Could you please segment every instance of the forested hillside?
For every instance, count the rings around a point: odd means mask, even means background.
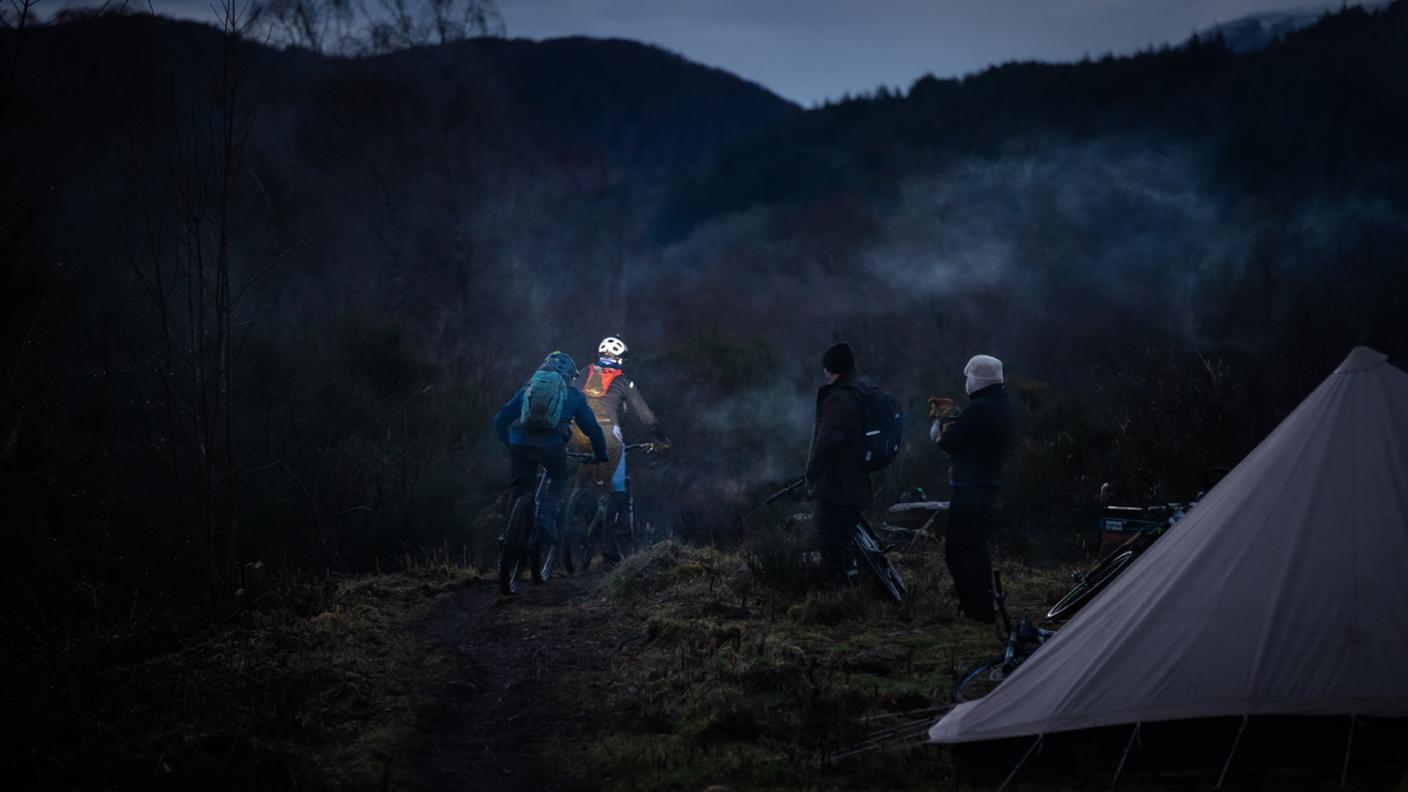
[[[1155,483],[1170,491],[1193,489],[1203,468],[1235,463],[1357,342],[1408,352],[1408,2],[1374,12],[1343,10],[1258,52],[1231,53],[1217,37],[1149,53],[1068,64],[1009,63],[963,79],[920,78],[905,95],[878,94],[804,111],[741,79],[629,41],[479,39],[355,58],[270,47],[212,27],[145,16],[104,15],[0,33],[2,180],[0,200],[0,497],[6,502],[3,618],[26,647],[80,635],[120,636],[138,651],[237,610],[279,580],[398,567],[435,553],[472,565],[492,562],[505,464],[488,419],[546,353],[561,347],[584,361],[604,334],[622,334],[633,347],[631,374],[675,438],[677,453],[636,473],[642,518],[658,533],[732,546],[759,495],[797,475],[807,446],[821,351],[836,338],[855,346],[863,372],[902,397],[914,417],[928,394],[960,395],[962,362],[978,351],[1002,357],[1017,395],[1024,437],[1004,503],[1003,544],[1035,561],[1086,552],[1091,498],[1107,479],[1137,497]],[[905,454],[880,487],[884,500],[913,485],[943,491],[942,462],[913,418]]]

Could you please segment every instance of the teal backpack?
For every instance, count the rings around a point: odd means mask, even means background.
[[[562,425],[562,412],[567,402],[567,379],[563,372],[577,372],[571,358],[561,352],[553,352],[542,364],[525,386],[521,409],[518,415],[518,426],[529,433],[544,434],[555,431]]]
[[[562,422],[568,387],[566,381],[557,371],[545,370],[536,371],[525,388],[521,402],[519,425],[525,431],[533,433],[557,432]]]

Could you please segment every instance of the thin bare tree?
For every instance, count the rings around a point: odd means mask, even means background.
[[[300,46],[321,54],[339,51],[346,45],[359,12],[349,0],[269,0],[260,10],[263,24],[274,42],[289,45]]]
[[[207,594],[212,606],[217,608],[236,569],[235,550],[239,532],[240,500],[234,419],[237,394],[235,375],[241,337],[251,323],[242,316],[242,302],[254,282],[271,267],[236,267],[234,245],[249,138],[258,108],[241,54],[254,14],[237,0],[223,0],[217,8],[223,41],[204,96],[169,61],[165,64],[169,96],[153,98],[148,113],[136,108],[129,136],[128,168],[138,193],[137,234],[129,233],[131,210],[112,204],[127,263],[148,301],[147,323],[157,339],[150,357],[139,369],[150,373],[138,384],[150,391],[148,401],[157,406],[150,422],[133,433],[169,473],[179,530],[195,531],[194,541],[185,543],[196,562],[208,569]],[[235,283],[236,270],[250,273]]]
[[[495,0],[380,0],[374,5],[352,0],[268,0],[258,10],[263,28],[271,42],[288,46],[298,46],[323,54],[381,53],[421,46],[450,43],[478,36],[503,36],[505,28]]]

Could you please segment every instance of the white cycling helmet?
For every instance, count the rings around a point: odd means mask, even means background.
[[[617,337],[612,336],[602,340],[598,348],[599,355],[617,360],[622,360],[627,352],[627,347],[625,343]]]

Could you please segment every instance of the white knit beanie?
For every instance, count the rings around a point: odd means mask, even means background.
[[[973,357],[969,360],[964,369],[966,379],[965,388],[967,394],[971,396],[975,392],[991,385],[1003,383],[1003,363],[995,357],[980,354]]]

